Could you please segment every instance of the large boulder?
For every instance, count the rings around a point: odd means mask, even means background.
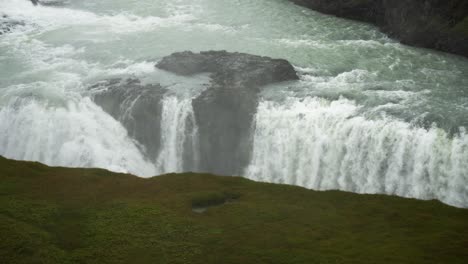
[[[133,79],[114,79],[102,81],[90,87],[94,94],[93,98],[96,103],[117,120],[119,120],[127,130],[130,136],[139,142],[141,147],[151,160],[156,160],[161,145],[160,138],[161,113],[162,111],[161,100],[167,90],[157,84],[142,85],[139,80]]]
[[[224,175],[239,175],[248,163],[251,151],[251,136],[252,123],[258,103],[258,99],[261,86],[283,81],[298,80],[297,75],[292,65],[286,60],[271,58],[240,53],[231,53],[224,51],[210,51],[198,53],[188,52],[175,53],[162,59],[156,66],[161,69],[181,75],[192,75],[206,72],[211,73],[212,81],[210,86],[193,101],[193,106],[199,130],[200,139],[199,144],[201,154],[199,170]]]

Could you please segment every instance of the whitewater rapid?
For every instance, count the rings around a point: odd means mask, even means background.
[[[173,172],[198,171],[200,163],[199,134],[192,101],[210,79],[205,77],[182,78],[154,68],[156,61],[173,52],[187,50],[195,51],[224,49],[287,59],[295,65],[300,77],[298,82],[264,87],[252,124],[249,166],[240,169],[247,178],[260,181],[297,185],[318,190],[342,190],[363,193],[377,193],[424,199],[437,199],[454,206],[468,207],[468,118],[468,60],[459,57],[405,46],[389,39],[372,26],[322,15],[281,0],[246,0],[110,1],[68,1],[62,6],[33,6],[26,0],[0,0],[0,21],[18,21],[10,32],[0,35],[0,155],[13,159],[39,161],[49,165],[73,167],[97,167],[146,177]],[[146,83],[159,83],[169,90],[162,100],[161,129],[155,132],[161,145],[156,158],[149,158],[144,147],[133,138],[119,120],[107,113],[92,100],[95,92],[89,89],[94,83],[115,78],[134,78]],[[120,106],[130,110],[133,101]]]

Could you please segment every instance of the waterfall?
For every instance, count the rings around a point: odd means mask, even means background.
[[[192,101],[190,98],[180,99],[175,96],[167,96],[163,99],[162,106],[161,131],[161,149],[156,162],[157,169],[161,173],[178,172],[182,172],[186,170],[196,170],[198,163],[198,131],[192,106]]]
[[[303,16],[299,7],[278,1],[167,1],[69,1],[63,6],[34,6],[26,0],[0,0],[0,87],[0,155],[14,159],[38,161],[53,166],[96,167],[143,176],[152,176],[164,173],[203,170],[227,175],[240,173],[254,180],[298,185],[317,190],[335,189],[363,193],[378,193],[425,199],[437,199],[455,206],[468,207],[468,137],[463,130],[453,136],[458,126],[468,127],[468,62],[456,56],[405,46],[389,39],[374,27],[345,20],[339,20],[311,12]],[[180,96],[184,93],[196,96],[212,85],[208,74],[178,76],[154,67],[156,61],[176,51],[199,51],[220,49],[286,59],[297,67],[301,81],[262,88],[262,96],[276,99],[289,94],[304,98],[281,101],[261,101],[256,112],[242,101],[226,100],[232,90],[211,94],[222,97],[215,105],[199,99],[200,107],[192,108],[192,98]],[[138,80],[138,85],[123,85],[105,94],[105,102],[98,102],[93,84],[118,80]],[[226,122],[216,125],[217,113],[231,110],[241,106],[243,118],[236,114]],[[446,130],[429,126],[433,120]],[[262,14],[253,21],[252,14]],[[240,12],[227,12],[235,7]],[[340,95],[356,101],[343,100]]]
[[[0,155],[13,159],[37,161],[54,166],[79,167],[98,167],[120,172],[127,172],[145,176],[153,176],[156,172],[154,166],[146,160],[144,156],[128,136],[126,130],[115,120],[103,111],[88,98],[84,98],[77,101],[71,100],[64,105],[52,105],[33,99],[16,99],[0,108]]]
[[[247,177],[254,180],[297,185],[318,190],[330,190],[335,189],[363,193],[378,193],[425,199],[438,199],[454,206],[465,206],[468,202],[468,137],[463,131],[452,139],[442,130],[434,128],[428,130],[411,126],[407,123],[387,118],[376,120],[369,120],[356,115],[359,108],[353,102],[342,99],[332,102],[316,98],[290,99],[283,103],[264,101],[260,103],[255,121],[255,131],[253,137],[253,150],[251,163],[246,170]]]

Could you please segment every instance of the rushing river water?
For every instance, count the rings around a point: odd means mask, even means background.
[[[228,50],[287,59],[295,66],[301,81],[264,87],[253,127],[250,165],[244,169],[246,177],[256,180],[292,184],[320,190],[337,189],[362,193],[382,193],[422,199],[438,199],[453,206],[468,207],[468,138],[463,127],[468,127],[468,60],[460,57],[402,45],[388,38],[372,26],[320,14],[281,0],[160,0],[156,1],[100,0],[63,1],[51,6],[34,6],[26,0],[0,0],[0,22],[17,21],[11,32],[0,35],[0,155],[16,159],[40,161],[50,165],[81,167],[98,167],[145,176],[187,170],[197,170],[197,131],[190,99],[208,82],[206,75],[183,79],[155,68],[155,61],[176,51]],[[171,93],[164,98],[160,133],[162,145],[156,161],[147,157],[119,121],[111,117],[92,101],[89,87],[99,80],[133,77],[148,83],[160,83],[170,88]],[[190,168],[184,167],[182,159],[191,158]]]

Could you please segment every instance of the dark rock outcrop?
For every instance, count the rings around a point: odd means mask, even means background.
[[[57,0],[30,0],[32,4],[36,6],[36,5],[51,6],[62,6],[67,4],[68,2],[69,1]]]
[[[317,11],[342,17],[372,23],[380,27],[382,31],[399,40],[405,44],[434,49],[461,55],[468,57],[468,1],[464,0],[346,0],[290,0],[296,3],[310,8]]]
[[[259,94],[261,86],[283,81],[297,80],[298,78],[292,65],[284,60],[239,53],[231,53],[224,51],[210,51],[199,53],[185,52],[173,54],[164,58],[157,64],[158,68],[172,72],[179,75],[188,76],[200,73],[211,73],[211,82],[206,89],[192,101],[198,133],[200,159],[198,164],[184,163],[194,158],[185,156],[194,154],[186,146],[183,158],[185,170],[195,170],[226,175],[239,175],[248,163],[251,150],[251,131],[253,118],[256,112]],[[141,147],[151,160],[156,160],[159,154],[162,143],[161,138],[162,101],[167,90],[159,85],[144,85],[134,79],[113,79],[98,83],[90,88],[94,101],[108,113],[123,124],[130,136],[140,143]]]
[[[159,85],[142,85],[139,80],[133,79],[122,80],[120,79],[114,79],[101,82],[91,87],[94,93],[93,100],[108,113],[116,119],[120,121],[127,130],[130,136],[138,141],[150,159],[155,160],[159,152],[160,144],[161,105],[161,100],[166,90]]]
[[[259,87],[278,82],[298,79],[293,66],[285,60],[258,56],[240,53],[231,53],[224,51],[210,51],[208,52],[195,53],[189,52],[175,53],[162,59],[156,66],[161,69],[181,75],[191,75],[206,72],[211,73],[212,81],[211,86],[193,101],[193,105],[200,136],[200,170],[225,175],[239,175],[248,162],[251,150],[251,143],[250,134],[253,119],[258,103]]]

